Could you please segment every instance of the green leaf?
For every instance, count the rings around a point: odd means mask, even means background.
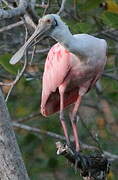
[[[82,9],[85,10],[90,10],[96,8],[98,8],[100,4],[102,1],[103,0],[86,0],[86,1],[83,5]]]
[[[118,0],[113,0],[117,3],[118,3]]]
[[[104,23],[109,26],[116,28],[118,28],[118,14],[110,12],[105,12],[101,17]]]
[[[18,68],[19,70],[21,66],[17,64],[18,65],[13,66],[15,65],[12,65],[9,63],[10,59],[12,56],[11,54],[7,53],[8,54],[1,55],[0,58],[0,65],[8,72],[12,74],[17,74],[18,70]]]
[[[92,29],[93,26],[90,24],[86,23],[82,22],[84,23],[77,23],[74,27],[74,31],[75,29],[78,34],[78,32],[85,33],[90,33]]]

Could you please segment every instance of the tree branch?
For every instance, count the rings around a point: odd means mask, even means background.
[[[1,90],[0,91],[0,179],[5,180],[17,180],[15,179],[29,180],[29,178],[26,171],[19,149],[19,148],[16,141],[15,135],[12,128],[8,111],[6,106],[4,100]]]
[[[23,124],[15,122],[12,123],[14,127],[24,129],[30,132],[43,134],[44,135],[49,136],[55,139],[62,140],[66,141],[65,137],[61,135],[48,131],[43,130],[38,128],[28,126],[28,125]],[[103,151],[103,154],[108,158],[109,158],[110,161],[118,160],[118,155],[115,155],[109,152],[105,151]],[[81,148],[84,150],[98,150],[98,148],[94,146],[85,144],[86,143],[81,142]]]
[[[56,13],[59,15],[63,12],[65,7],[66,1],[67,0],[62,0],[61,6],[58,12]]]
[[[11,29],[15,27],[17,27],[23,25],[25,23],[23,21],[19,21],[19,22],[12,24],[11,24],[0,29],[0,33]]]
[[[24,15],[28,6],[28,0],[20,0],[19,2],[19,6],[10,10],[6,10],[0,9],[0,20],[4,19],[9,18],[20,16]]]
[[[38,16],[36,13],[36,11],[34,9],[36,1],[37,0],[31,0],[31,1],[28,6],[27,10],[28,14],[32,20],[35,24],[38,24],[39,17]]]
[[[113,74],[103,73],[102,76],[113,79],[114,80],[118,81],[118,76],[117,76]]]

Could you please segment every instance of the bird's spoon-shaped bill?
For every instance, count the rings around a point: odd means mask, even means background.
[[[10,64],[15,64],[19,61],[20,61],[24,54],[26,50],[31,44],[34,39],[34,37],[35,39],[38,33],[36,28],[36,30],[35,31],[25,44],[14,54],[10,60]]]
[[[36,29],[32,35],[24,45],[14,54],[10,60],[10,64],[15,64],[20,61],[24,54],[27,48],[29,48],[32,44],[33,40],[37,38],[38,37],[39,38],[45,34],[45,32],[50,28],[47,26],[40,26],[38,25]]]

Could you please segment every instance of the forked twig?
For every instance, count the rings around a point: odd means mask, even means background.
[[[48,0],[47,6],[46,4],[45,6],[45,10],[44,8],[43,17],[45,15],[49,8],[51,4],[51,0]]]
[[[32,65],[33,60],[36,49],[36,46],[34,46],[33,49],[31,56],[31,59],[29,65]],[[35,39],[35,41],[36,41],[36,40]]]
[[[58,12],[56,13],[59,15],[64,11],[66,0],[62,0],[61,6]]]
[[[11,88],[10,88],[8,93],[5,99],[5,102],[7,102],[9,96],[13,88],[20,79],[22,76],[26,68],[27,64],[27,58],[26,56],[22,70],[19,72],[18,70],[18,73],[14,81],[10,83],[4,83],[0,82],[0,85],[5,86],[11,86]]]
[[[14,81],[10,83],[6,83],[0,82],[0,85],[3,86],[11,86],[5,99],[5,102],[7,102],[10,94],[13,88],[18,81],[19,81],[23,74],[26,68],[27,64],[27,51],[25,54],[25,59],[23,67],[19,73],[19,69],[17,75]],[[28,35],[28,33],[27,28],[25,24],[24,25],[26,31],[25,40],[26,42]]]

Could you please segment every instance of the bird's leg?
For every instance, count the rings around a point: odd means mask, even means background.
[[[77,100],[71,113],[70,117],[72,125],[73,132],[74,138],[76,149],[75,154],[76,158],[75,163],[75,173],[77,170],[77,166],[78,162],[81,158],[81,156],[79,152],[80,150],[80,145],[78,135],[77,123],[77,119],[76,115],[81,101],[82,96],[78,96]]]
[[[63,130],[65,137],[66,137],[67,145],[70,145],[70,142],[69,137],[67,131],[66,122],[65,124],[65,119],[63,117],[63,113],[64,112],[60,111],[60,119]]]
[[[76,150],[75,154],[76,158],[75,163],[75,170],[77,170],[77,166],[79,160],[80,162],[81,160],[82,168],[85,169],[88,167],[88,160],[83,157],[80,153],[80,145],[78,135],[77,123],[77,119],[76,115],[81,102],[82,96],[81,94],[81,96],[79,95],[73,109],[71,116],[71,120],[73,131],[74,138],[75,142]]]
[[[76,147],[76,152],[79,152],[80,150],[80,145],[78,136],[77,121],[76,116],[81,100],[82,96],[78,96],[77,100],[75,104],[70,117],[71,119],[72,126],[74,138],[75,143]]]
[[[67,145],[70,145],[69,135],[68,137],[67,129],[64,116],[64,91],[65,89],[61,86],[59,87],[60,99],[60,120],[63,130],[65,137],[66,137]]]

